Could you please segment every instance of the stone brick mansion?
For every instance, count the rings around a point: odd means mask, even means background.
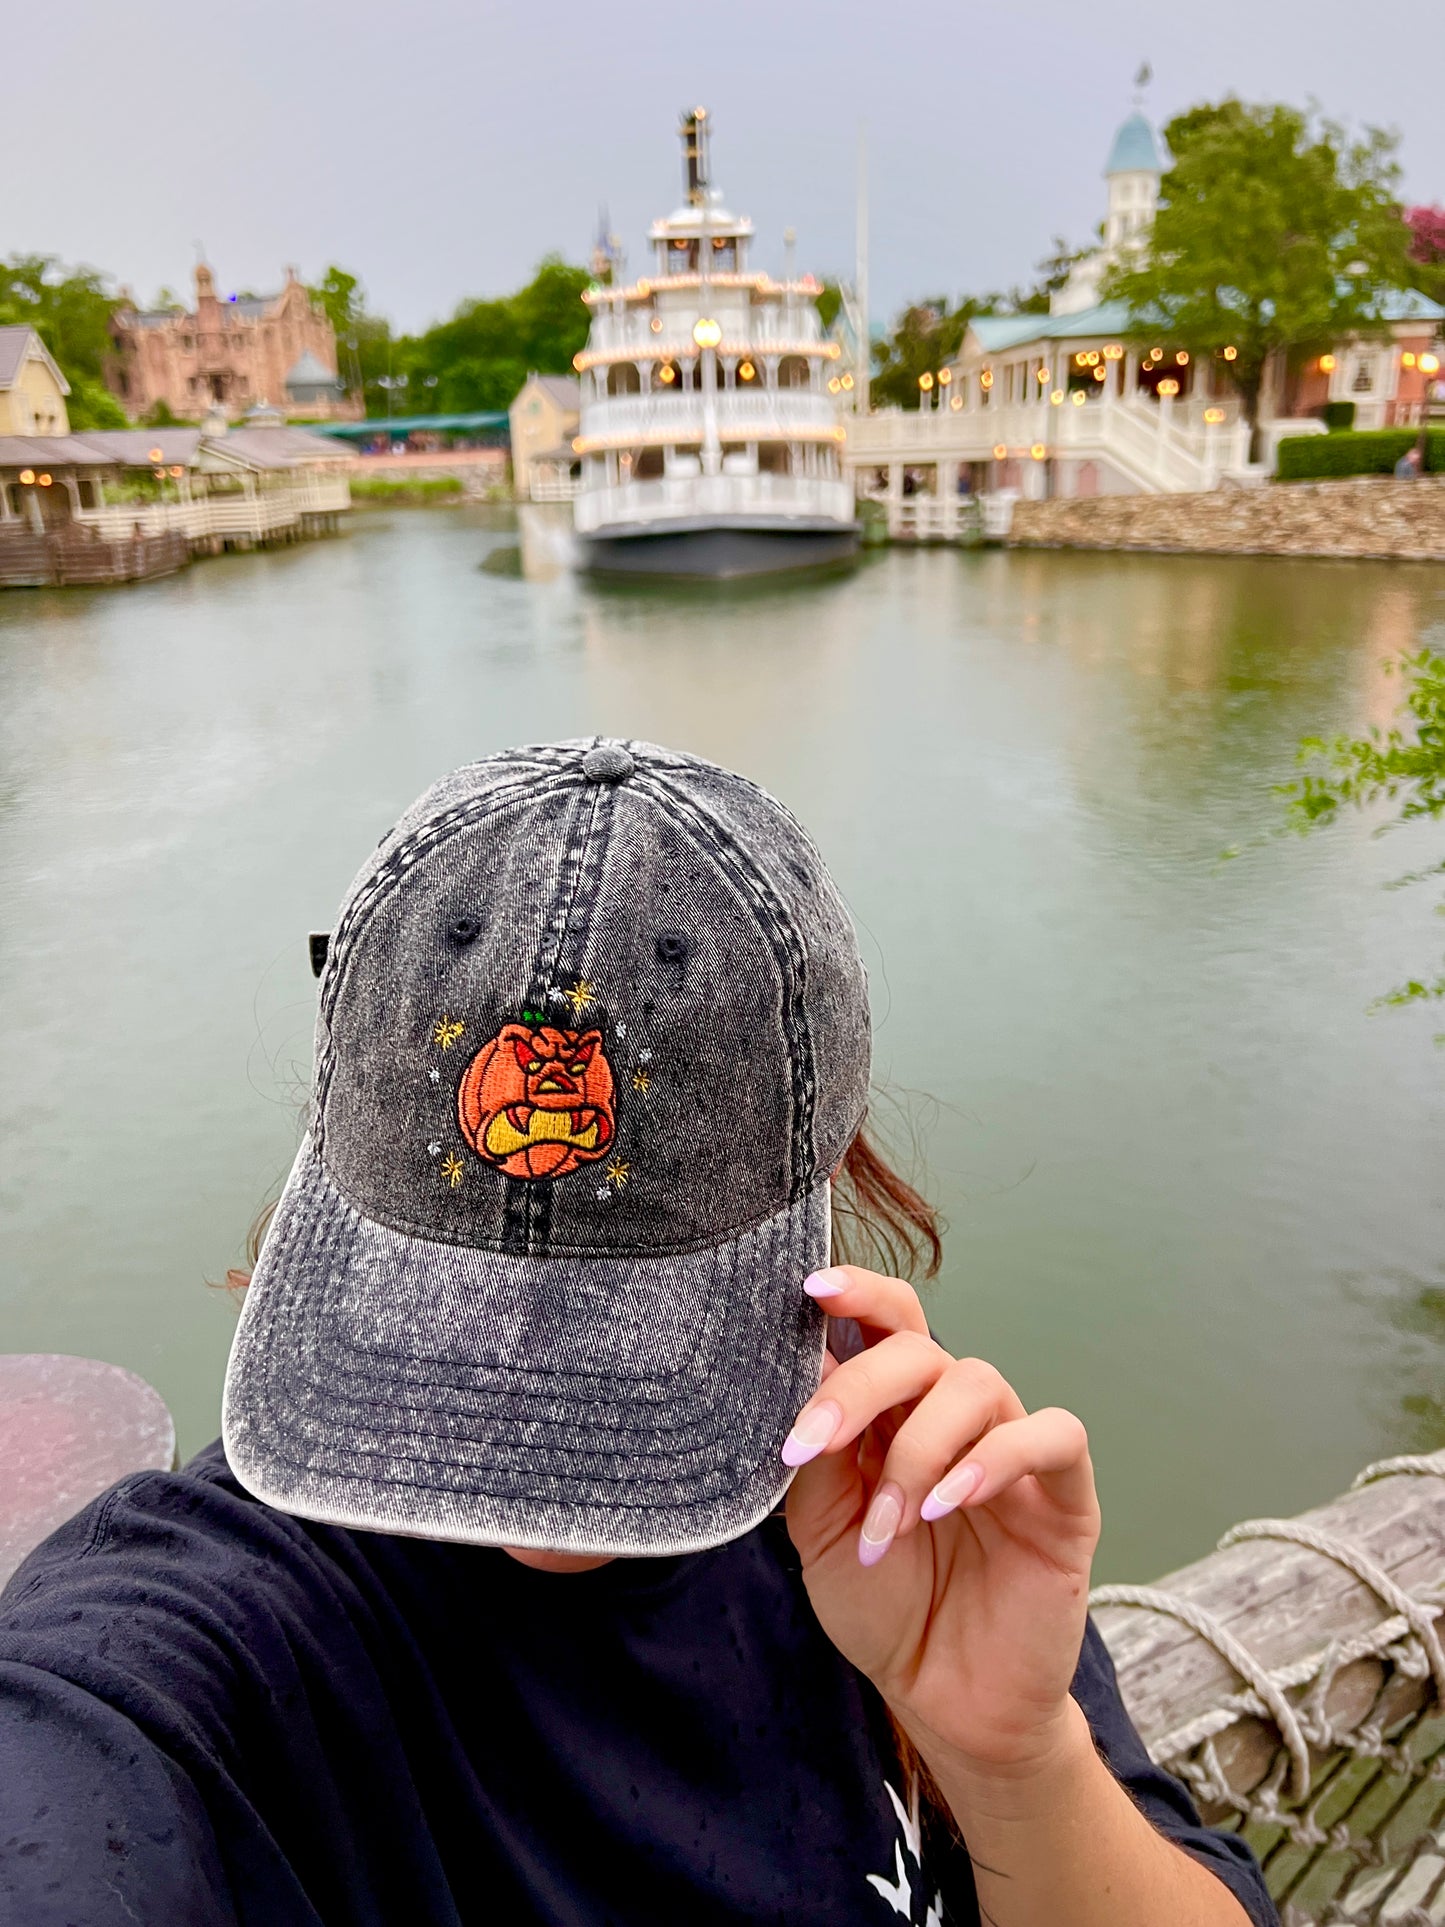
[[[203,263],[195,269],[194,307],[144,310],[125,297],[110,322],[113,350],[106,373],[108,385],[130,417],[140,419],[161,402],[179,419],[199,421],[219,411],[234,419],[262,407],[320,419],[355,418],[361,410],[346,397],[338,371],[337,346],[331,321],[289,267],[282,290],[272,295],[218,294],[211,268]]]

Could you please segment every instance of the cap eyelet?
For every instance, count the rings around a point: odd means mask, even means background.
[[[447,934],[451,941],[460,946],[464,946],[473,942],[482,934],[483,924],[479,919],[469,916],[463,916],[452,921],[448,927]]]
[[[658,935],[656,942],[656,954],[660,962],[671,965],[680,965],[686,961],[690,953],[690,941],[683,933],[666,932]]]

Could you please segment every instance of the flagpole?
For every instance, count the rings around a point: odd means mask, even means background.
[[[858,363],[855,379],[855,410],[864,417],[870,412],[871,334],[869,320],[868,267],[869,237],[867,179],[866,125],[860,123],[858,140],[855,293],[859,328]]]

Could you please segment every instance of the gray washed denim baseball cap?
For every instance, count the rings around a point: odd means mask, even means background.
[[[776,1505],[791,1476],[778,1457],[795,1415],[820,1382],[825,1319],[800,1284],[829,1254],[828,1182],[863,1116],[870,1059],[866,985],[851,922],[812,842],[781,804],[739,775],[651,744],[593,740],[510,750],[445,777],[410,808],[351,885],[321,971],[313,1114],[243,1306],[227,1372],[222,1435],[232,1468],[250,1492],[281,1510],[345,1526],[452,1540],[618,1554],[665,1554],[705,1548],[746,1532]]]

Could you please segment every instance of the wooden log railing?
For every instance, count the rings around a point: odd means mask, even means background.
[[[1227,1532],[1215,1553],[1149,1587],[1103,1586],[1092,1596],[1096,1619],[1113,1655],[1126,1703],[1154,1758],[1189,1783],[1208,1821],[1242,1829],[1258,1854],[1288,1927],[1439,1927],[1445,1912],[1445,1452],[1384,1461],[1363,1473],[1349,1494],[1295,1520],[1255,1520]]]

